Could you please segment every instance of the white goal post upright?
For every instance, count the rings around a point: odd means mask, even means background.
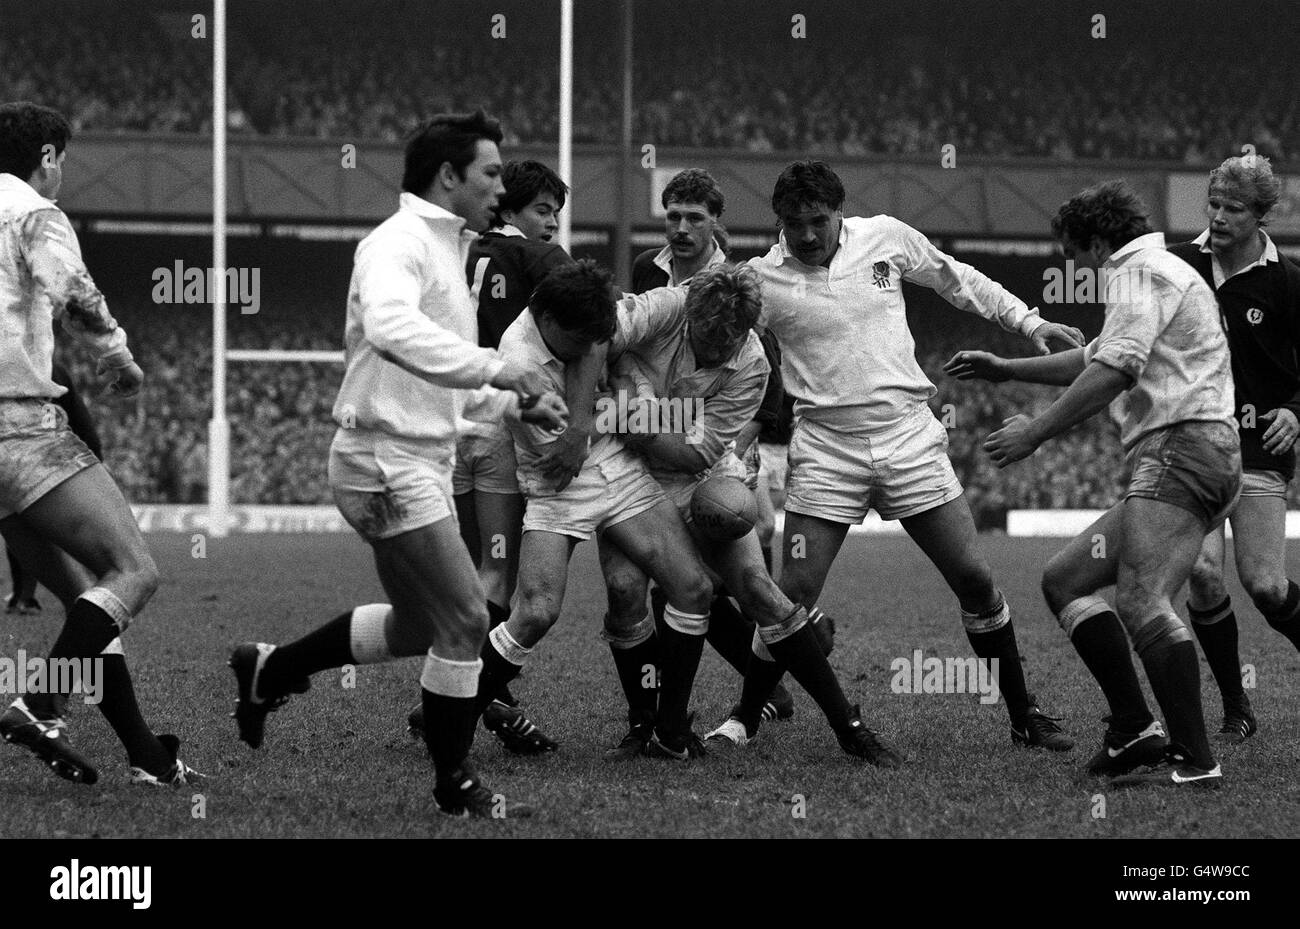
[[[209,443],[209,534],[215,537],[226,537],[229,526],[229,490],[230,428],[227,416],[226,387],[226,47],[226,0],[214,0],[212,37],[213,45],[213,272],[213,338],[212,353],[213,375],[213,409],[208,431]]]
[[[573,0],[561,0],[560,71],[559,104],[558,172],[561,179],[569,188],[570,192],[564,209],[560,212],[558,237],[560,246],[571,253],[571,219],[573,208],[572,131],[573,63]]]
[[[343,351],[319,351],[256,349],[227,350],[226,311],[226,238],[227,226],[226,203],[226,0],[214,0],[213,17],[213,270],[212,417],[209,423],[209,470],[208,531],[212,537],[226,537],[232,525],[229,496],[230,476],[230,425],[227,416],[227,362],[316,363],[344,364]],[[559,244],[570,251],[573,176],[572,161],[573,25],[573,0],[561,0],[559,127],[559,176],[571,189],[565,208],[560,214]]]

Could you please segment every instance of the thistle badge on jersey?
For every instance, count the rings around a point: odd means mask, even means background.
[[[873,282],[879,289],[886,289],[889,287],[891,267],[887,261],[876,261],[873,266]]]
[[[1264,315],[1262,310],[1258,308],[1252,307],[1247,310],[1246,317],[1247,321],[1252,325],[1259,325],[1263,320]]]

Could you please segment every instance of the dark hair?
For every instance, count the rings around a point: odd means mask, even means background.
[[[724,211],[724,196],[715,179],[705,170],[698,168],[688,168],[677,173],[666,185],[661,195],[662,205],[666,208],[671,201],[695,203],[703,203],[713,217],[720,217]]]
[[[41,166],[45,145],[53,145],[56,155],[63,152],[72,136],[71,125],[59,112],[48,107],[28,102],[16,102],[0,105],[0,172],[12,174],[25,181]]]
[[[463,181],[465,169],[475,159],[478,140],[485,139],[500,145],[503,137],[499,122],[480,109],[471,114],[439,114],[419,128],[407,141],[402,190],[417,194],[425,192],[434,181],[442,164],[449,163]]]
[[[842,208],[845,196],[845,192],[842,181],[826,162],[818,160],[810,160],[790,163],[776,180],[770,205],[778,217],[815,205],[824,205],[834,212]]]
[[[557,266],[544,277],[533,292],[529,306],[536,319],[546,314],[562,329],[592,343],[608,341],[616,333],[617,317],[611,272],[601,268],[593,259],[584,259],[573,263]]]
[[[1149,222],[1149,211],[1137,193],[1122,180],[1112,180],[1087,188],[1061,206],[1051,223],[1052,234],[1057,239],[1066,239],[1077,247],[1088,248],[1094,238],[1099,238],[1115,251],[1137,237],[1154,231]]]
[[[543,163],[533,160],[508,162],[504,167],[502,179],[505,191],[498,204],[496,213],[499,223],[504,223],[500,218],[504,212],[520,212],[541,194],[549,194],[553,196],[558,206],[563,207],[570,189],[556,173]]]

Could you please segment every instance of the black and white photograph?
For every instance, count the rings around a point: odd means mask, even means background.
[[[0,0],[0,530],[7,559],[0,653],[0,838],[29,865],[17,906],[113,902],[119,912],[159,910],[178,856],[332,856],[335,842],[251,846],[264,839],[924,839],[856,846],[845,857],[933,856],[961,871],[1009,846],[933,841],[1070,839],[1068,854],[1096,860],[1080,904],[1243,904],[1259,889],[1253,840],[1300,838],[1300,489],[1300,5],[1292,0],[749,0]],[[1023,900],[1052,900],[1052,854],[1010,845]]]

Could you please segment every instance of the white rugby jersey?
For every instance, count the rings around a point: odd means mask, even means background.
[[[957,308],[983,316],[1010,330],[1029,336],[1044,322],[1036,311],[978,270],[936,249],[924,235],[899,220],[883,214],[873,217],[845,217],[830,268],[809,266],[790,253],[783,238],[766,254],[749,261],[762,277],[763,324],[774,333],[783,351],[781,372],[786,390],[800,399],[795,414],[836,426],[872,431],[887,427],[935,395],[936,390],[916,361],[914,339],[907,325],[902,280],[929,287]]]
[[[1135,383],[1111,403],[1111,413],[1121,426],[1121,445],[1127,452],[1147,433],[1185,421],[1219,421],[1234,428],[1234,390],[1228,345],[1215,295],[1193,266],[1166,250],[1163,232],[1139,236],[1115,251],[1104,264],[1106,292],[1105,320],[1101,334],[1085,347],[1085,361],[1098,361],[1129,375]]]
[[[622,353],[635,357],[656,398],[677,399],[700,406],[690,439],[710,468],[735,447],[735,439],[756,414],[764,395],[770,367],[757,334],[751,331],[737,353],[717,368],[697,368],[689,338],[686,310],[687,287],[663,287],[639,295],[625,294],[618,305],[619,325],[609,351],[611,368]],[[648,470],[661,482],[682,474],[647,461]]]
[[[500,341],[501,357],[517,364],[539,369],[548,382],[547,389],[563,395],[566,377],[566,364],[552,354],[541,334],[532,311],[526,308],[506,330]],[[554,494],[557,481],[543,476],[537,465],[561,433],[551,431],[540,425],[511,417],[505,420],[516,443],[517,475],[521,490],[528,497]],[[590,438],[589,450],[581,468],[600,467],[610,479],[621,470],[636,466],[636,460],[616,435],[598,432]]]
[[[345,335],[347,369],[332,413],[341,426],[376,430],[411,439],[454,441],[465,403],[498,401],[501,392],[486,386],[505,365],[494,350],[477,346],[478,321],[465,272],[468,249],[476,234],[465,229],[465,219],[406,191],[400,195],[399,210],[358,244],[349,291]]]
[[[57,398],[68,390],[52,380],[53,319],[61,319],[64,331],[113,369],[132,362],[125,332],[115,322],[84,264],[76,234],[64,213],[51,201],[41,196],[26,182],[10,174],[0,172],[0,398]]]

